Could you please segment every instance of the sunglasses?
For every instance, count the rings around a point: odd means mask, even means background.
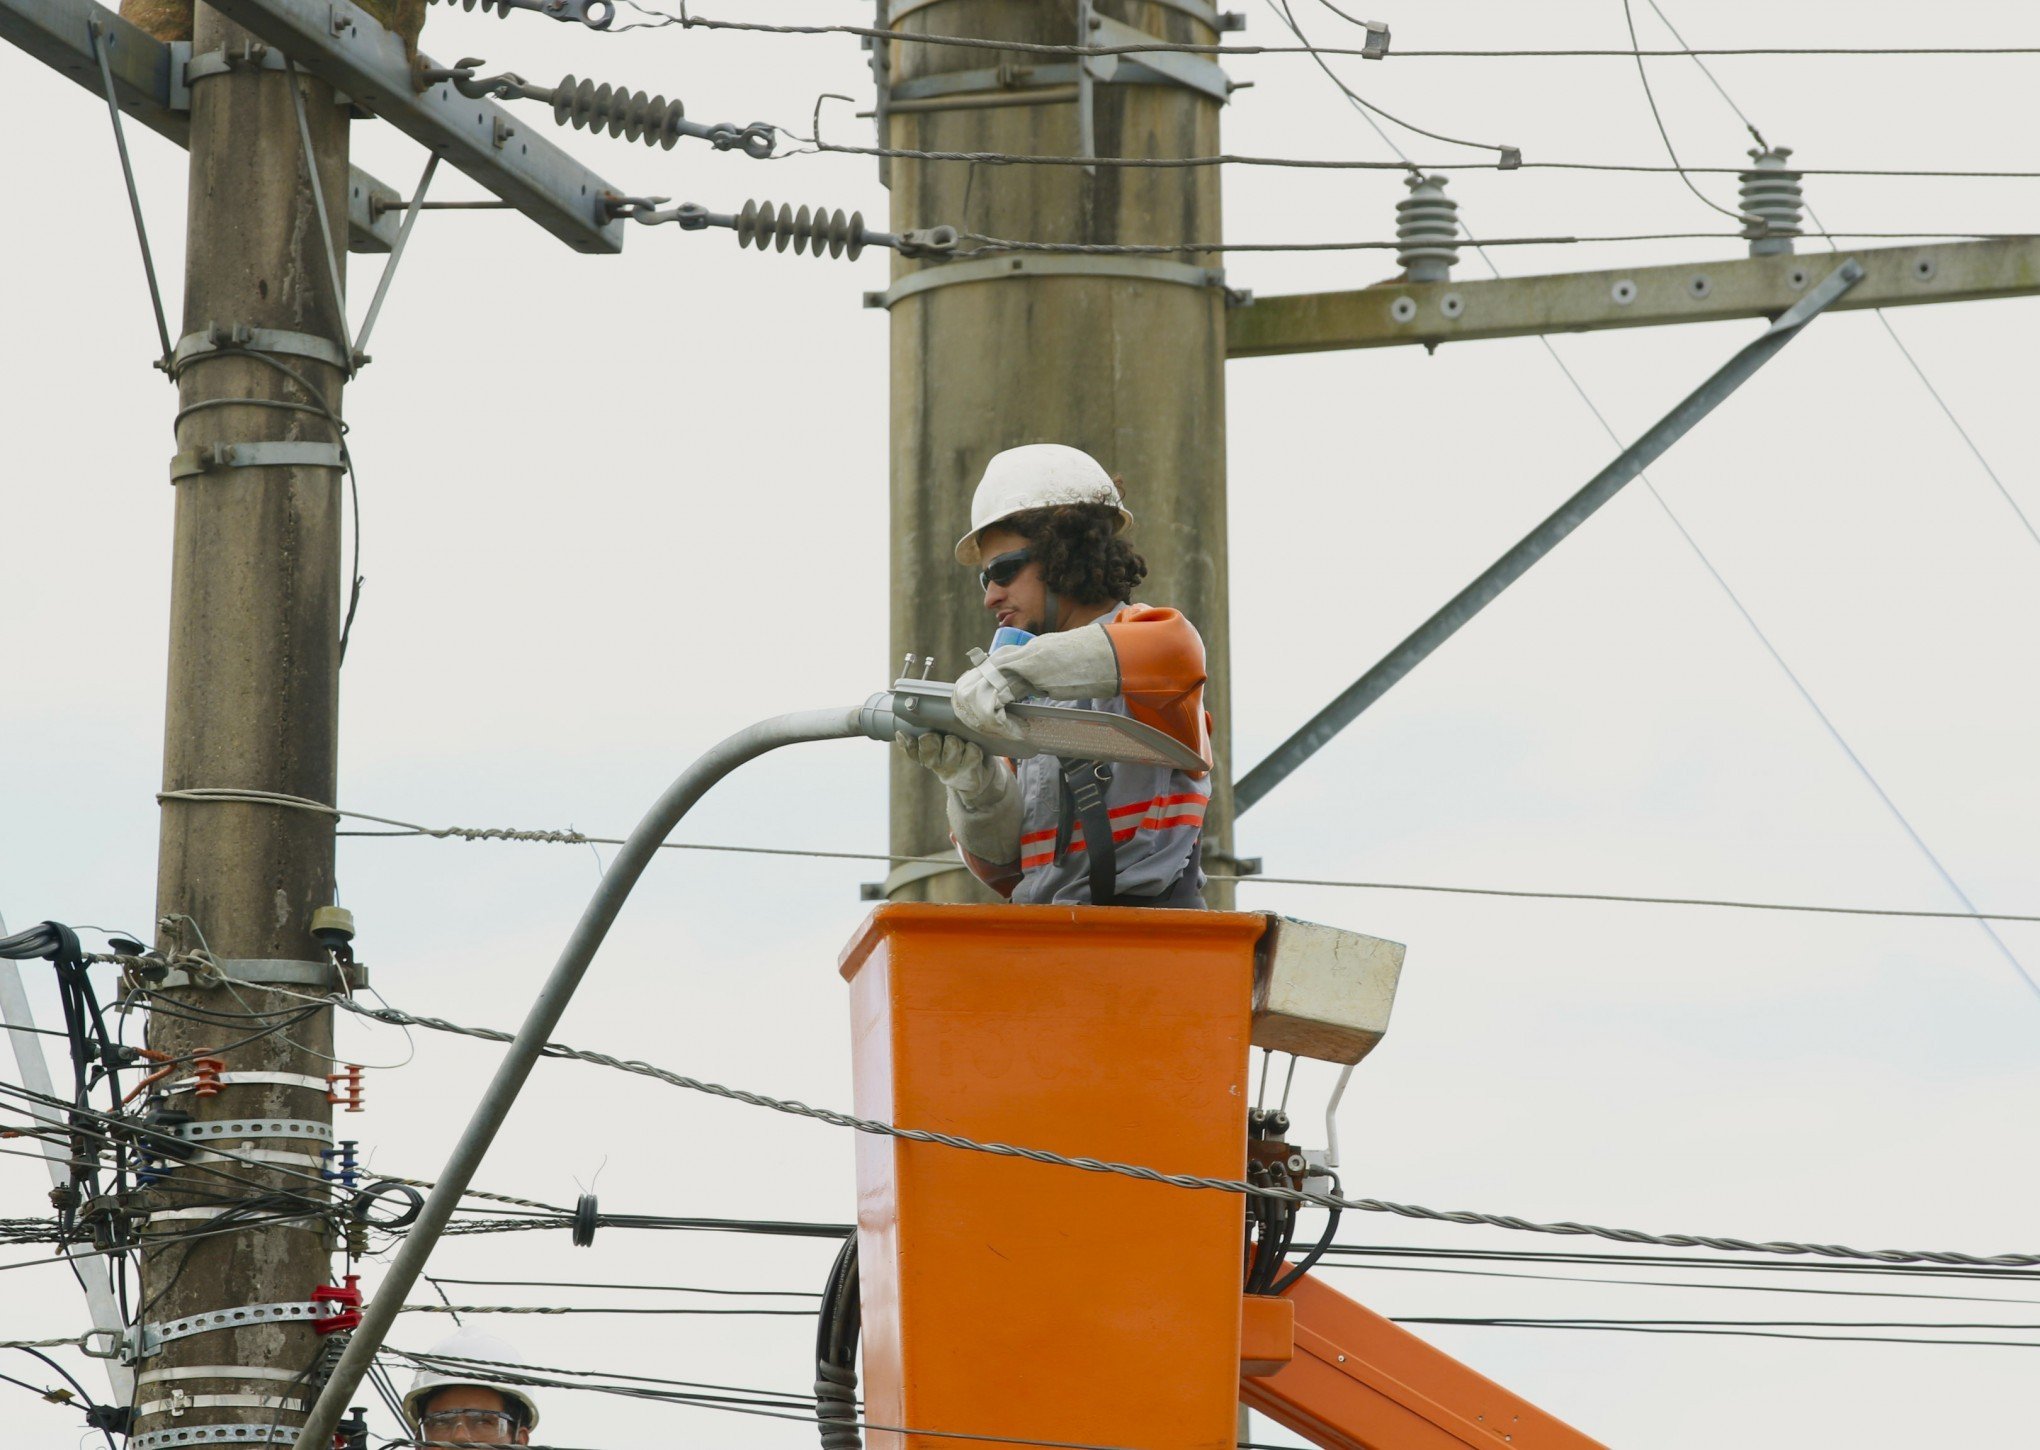
[[[1032,559],[1031,550],[1023,548],[998,555],[986,563],[978,576],[981,589],[988,589],[994,585],[1005,587],[1013,582]]]

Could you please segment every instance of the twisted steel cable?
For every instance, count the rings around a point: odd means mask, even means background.
[[[549,1042],[541,1055],[585,1062],[651,1078],[692,1091],[879,1136],[1135,1179],[1167,1186],[1278,1199],[1330,1209],[1390,1214],[1410,1219],[1567,1236],[1592,1236],[1622,1243],[1736,1252],[1867,1260],[1886,1263],[1928,1263],[1981,1266],[2040,1267],[2040,1254],[2012,1253],[1981,1255],[1952,1250],[1862,1249],[1835,1243],[1745,1239],[1733,1236],[1648,1232],[1575,1221],[1542,1222],[1512,1215],[1466,1210],[1446,1210],[1376,1198],[1351,1198],[1276,1185],[1254,1185],[1241,1180],[1164,1172],[1147,1166],[1073,1156],[1011,1144],[978,1141],[953,1134],[905,1127],[705,1081],[643,1062]],[[415,1026],[507,1044],[514,1034],[333,998],[334,1006],[392,1025]]]

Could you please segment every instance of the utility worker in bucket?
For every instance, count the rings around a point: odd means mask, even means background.
[[[959,563],[976,568],[985,606],[1005,633],[1032,637],[999,648],[956,681],[953,706],[959,722],[989,740],[1018,736],[1005,708],[1019,700],[1046,699],[1117,713],[1162,729],[1210,761],[1209,720],[1204,710],[1205,653],[1197,630],[1178,611],[1129,602],[1148,568],[1120,533],[1132,521],[1115,480],[1088,453],[1060,444],[1033,444],[1001,452],[990,461],[972,499],[971,528],[954,550]],[[1203,905],[1199,845],[1209,793],[1208,775],[1156,765],[1110,764],[1035,756],[1016,761],[993,758],[970,741],[932,733],[898,742],[911,758],[933,772],[945,787],[947,818],[966,865],[981,881],[1013,902],[1197,908]]]

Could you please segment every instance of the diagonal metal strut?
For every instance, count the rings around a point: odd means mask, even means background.
[[[1848,259],[1735,355],[1541,523],[1234,785],[1234,815],[1249,809],[1340,732],[1659,457],[1785,346],[1804,325],[1853,287],[1865,275],[1858,262]]]

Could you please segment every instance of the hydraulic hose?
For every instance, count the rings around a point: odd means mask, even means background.
[[[294,1442],[294,1450],[331,1450],[334,1432],[440,1236],[631,890],[672,830],[706,792],[736,768],[772,750],[793,744],[873,734],[869,705],[793,713],[760,722],[729,737],[696,760],[669,787],[631,833],[610,864],[437,1179],[432,1190]]]

